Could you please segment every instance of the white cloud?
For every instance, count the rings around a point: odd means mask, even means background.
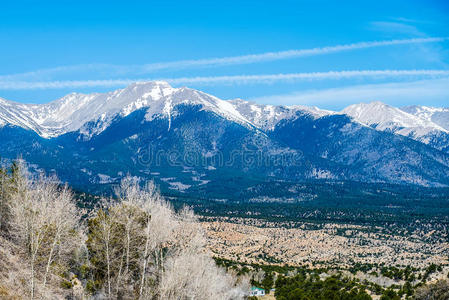
[[[449,40],[449,37],[430,37],[426,38],[400,39],[364,42],[307,49],[302,49],[237,56],[206,59],[186,60],[138,65],[121,65],[99,64],[90,64],[58,67],[38,70],[29,72],[0,76],[0,80],[5,81],[30,80],[41,80],[45,78],[49,80],[56,76],[76,75],[85,72],[96,75],[104,75],[106,74],[118,76],[151,74],[158,71],[207,67],[215,67],[229,65],[237,65],[282,60],[295,58],[328,54],[354,50],[397,45],[435,43]]]
[[[424,105],[441,105],[449,100],[449,78],[441,78],[439,79],[423,80],[408,82],[387,83],[379,84],[358,85],[321,90],[309,90],[285,94],[262,97],[250,99],[259,103],[286,105],[294,105],[298,104],[309,105],[316,105],[321,107],[336,108],[341,108],[347,105],[360,102],[381,101],[397,106],[406,105],[413,103],[418,103]]]

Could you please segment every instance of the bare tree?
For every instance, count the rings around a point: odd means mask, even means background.
[[[33,300],[36,295],[36,281],[40,273],[44,289],[46,285],[52,264],[55,260],[56,252],[60,266],[67,262],[68,254],[78,247],[80,239],[79,228],[80,214],[75,204],[71,193],[66,186],[60,189],[55,178],[47,178],[41,175],[37,178],[31,178],[22,163],[19,168],[21,175],[16,178],[15,191],[12,196],[11,206],[12,220],[12,231],[14,239],[24,250],[29,262],[31,271],[30,278],[30,295]]]
[[[208,255],[201,253],[180,252],[177,256],[168,258],[159,288],[159,299],[175,300],[176,299],[196,299],[200,300],[215,299],[219,300],[242,299],[245,295],[245,285],[237,285],[236,279],[216,266],[214,261]]]
[[[177,214],[177,226],[174,231],[174,246],[164,266],[161,281],[159,287],[159,299],[243,299],[247,286],[247,282],[237,282],[236,278],[226,272],[217,266],[205,249],[206,239],[204,232],[192,210],[186,207]]]
[[[98,280],[104,277],[104,288],[108,297],[116,297],[146,299],[239,299],[243,297],[242,289],[236,287],[235,279],[217,267],[205,250],[206,239],[201,227],[192,211],[187,208],[176,214],[169,204],[161,196],[153,182],[149,182],[142,187],[136,178],[126,177],[116,191],[118,202],[108,202],[99,209],[89,221],[89,237],[87,242],[91,257],[91,261],[97,271]],[[181,291],[175,292],[181,287]]]
[[[47,262],[43,279],[43,287],[45,288],[50,270],[50,267],[55,258],[55,254],[58,253],[60,257],[70,255],[81,241],[81,236],[79,233],[79,227],[81,216],[81,211],[76,206],[73,200],[73,195],[66,185],[61,189],[56,191],[56,193],[48,199],[49,203],[49,207],[51,211],[48,222],[48,240],[50,244],[46,251],[48,251],[47,258]]]
[[[117,192],[122,200],[121,209],[132,207],[140,209],[141,214],[134,214],[139,217],[139,221],[141,225],[141,240],[144,241],[133,250],[140,253],[139,298],[143,298],[145,294],[148,295],[147,289],[158,284],[161,270],[163,265],[164,248],[172,241],[172,232],[176,224],[173,215],[173,211],[168,203],[162,199],[153,181],[148,182],[142,189],[139,185],[139,181],[130,177],[126,177],[122,182],[120,188]],[[152,267],[151,271],[148,266]],[[151,275],[151,280],[148,279]]]
[[[10,187],[10,179],[8,175],[7,169],[0,165],[0,233],[5,234],[8,230],[9,209]]]
[[[106,297],[112,299],[243,299],[243,290],[232,275],[217,267],[205,249],[206,241],[204,232],[192,210],[186,208],[177,213],[172,208],[161,196],[154,183],[150,182],[141,187],[136,178],[126,177],[116,192],[118,200],[104,200],[88,219],[88,237],[86,242],[91,270],[94,280],[92,284],[98,291],[103,290]],[[67,186],[60,186],[56,178],[49,178],[44,176],[32,177],[23,164],[19,163],[15,167],[8,189],[9,204],[8,208],[11,214],[11,237],[17,249],[21,249],[29,268],[29,294],[31,299],[52,297],[49,288],[54,289],[58,277],[55,271],[68,270],[69,261],[76,259],[77,251],[84,241],[81,219],[82,212],[77,207]]]

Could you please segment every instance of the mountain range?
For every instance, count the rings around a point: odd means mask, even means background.
[[[195,197],[263,199],[280,193],[285,197],[310,197],[300,189],[307,183],[316,182],[334,184],[350,182],[406,186],[449,187],[449,109],[418,106],[396,108],[379,102],[354,104],[338,112],[307,106],[286,106],[264,105],[242,100],[223,100],[200,91],[184,87],[174,88],[164,81],[134,83],[126,88],[106,93],[83,94],[73,93],[46,104],[21,104],[0,98],[0,155],[10,160],[21,156],[34,168],[56,173],[61,179],[76,187],[98,190],[116,183],[127,174],[144,179],[154,179],[166,193]],[[276,187],[283,183],[281,192]]]

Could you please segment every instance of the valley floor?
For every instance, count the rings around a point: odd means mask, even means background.
[[[316,228],[306,223],[274,223],[253,219],[224,218],[209,220],[205,217],[202,224],[209,237],[209,249],[219,258],[251,264],[268,264],[298,266],[310,268],[330,268],[354,270],[359,267],[368,273],[380,272],[383,266],[411,267],[420,270],[424,270],[433,264],[442,266],[441,277],[446,277],[449,271],[449,244],[436,230],[430,231],[418,230],[405,234],[394,234],[381,227],[329,223]],[[437,273],[433,277],[441,276]]]

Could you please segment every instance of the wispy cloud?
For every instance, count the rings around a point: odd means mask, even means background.
[[[382,21],[377,21],[375,22],[371,22],[371,29],[378,31],[380,31],[390,33],[402,34],[414,36],[424,36],[426,35],[415,26],[414,25],[406,24],[402,22]]]
[[[271,83],[283,81],[332,80],[356,78],[437,78],[449,76],[449,70],[353,70],[351,71],[337,71],[321,72],[299,73],[276,74],[260,75],[242,75],[220,76],[198,77],[164,78],[122,79],[100,80],[58,81],[0,81],[0,90],[15,90],[48,89],[77,88],[85,87],[105,87],[124,86],[134,82],[139,82],[155,80],[163,80],[175,85],[190,84],[208,85],[225,84],[242,84]]]
[[[324,108],[335,109],[340,109],[347,105],[361,102],[380,101],[388,103],[396,106],[416,104],[441,106],[442,105],[447,106],[447,99],[449,99],[449,89],[446,88],[449,86],[449,78],[440,78],[438,79],[422,80],[407,82],[385,83],[349,86],[322,90],[311,90],[301,91],[285,94],[267,96],[250,99],[259,103],[283,105],[295,105],[299,104],[308,105],[316,105]]]
[[[363,49],[399,45],[416,44],[435,43],[449,40],[449,37],[429,37],[425,38],[400,39],[364,42],[307,49],[301,49],[245,55],[217,58],[189,60],[182,60],[178,61],[154,63],[141,65],[121,65],[99,64],[91,64],[68,66],[44,69],[23,73],[0,76],[0,81],[31,80],[54,79],[59,76],[76,75],[85,72],[95,75],[103,75],[107,74],[117,76],[138,75],[142,75],[154,73],[158,71],[225,66],[230,65],[238,65],[273,61],[328,54]]]
[[[435,22],[434,21],[419,19],[410,18],[402,17],[394,17],[389,19],[391,19],[391,20],[404,23],[421,24],[435,24]]]

